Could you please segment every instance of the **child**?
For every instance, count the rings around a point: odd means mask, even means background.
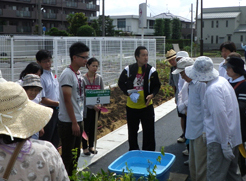
[[[22,85],[25,90],[27,94],[28,98],[34,102],[35,102],[34,100],[40,92],[42,90],[42,86],[40,81],[40,77],[38,75],[32,74],[28,74],[23,78],[22,83]],[[31,138],[35,139],[39,139],[39,135],[40,136],[44,134],[44,130],[42,130],[44,129],[40,130],[40,132],[35,133]]]
[[[23,78],[28,74],[34,74],[39,76],[40,77],[43,73],[43,69],[39,64],[35,62],[30,62],[32,63],[29,63],[26,67],[21,73],[19,77],[19,79],[16,83],[20,84],[22,87],[23,82]],[[35,98],[34,100],[33,98],[33,102],[38,103],[38,105],[41,101],[41,93],[39,93]]]
[[[95,128],[95,113],[100,111],[100,106],[102,105],[88,105],[90,106],[86,106],[84,112],[84,129],[89,139],[89,145],[87,144],[87,142],[83,137],[82,139],[83,147],[83,151],[84,155],[90,155],[90,153],[95,154],[97,153],[97,151],[93,149],[94,136]],[[86,66],[88,70],[89,71],[85,74],[83,76],[85,83],[85,90],[92,90],[99,89],[103,90],[104,88],[102,77],[98,74],[96,72],[98,68],[99,64],[99,61],[95,58],[90,58],[87,63]],[[88,147],[89,146],[89,149],[88,148]]]

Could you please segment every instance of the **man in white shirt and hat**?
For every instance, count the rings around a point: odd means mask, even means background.
[[[203,105],[204,96],[206,88],[206,84],[205,83],[194,80],[187,76],[185,72],[185,68],[190,66],[194,64],[193,58],[185,57],[177,62],[177,69],[171,73],[176,74],[180,73],[180,74],[185,81],[184,85],[180,93],[182,93],[182,98],[186,96],[186,99],[180,100],[180,96],[178,101],[179,103],[183,101],[183,105],[178,103],[178,107],[181,112],[183,106],[187,108],[187,123],[185,132],[185,136],[189,141],[189,167],[191,180],[196,181],[206,181],[206,174],[207,170],[206,166],[207,152],[206,144],[203,141],[203,136],[202,138],[204,126],[203,122],[204,118],[203,114],[204,110]]]
[[[238,147],[242,142],[241,135],[240,120],[239,109],[237,99],[233,88],[225,78],[219,76],[219,72],[213,68],[213,62],[210,58],[205,56],[202,56],[197,58],[193,66],[185,68],[185,72],[187,76],[194,80],[197,80],[201,82],[205,82],[207,86],[204,98],[204,139],[207,143],[207,181],[213,181],[217,180],[221,181],[226,180],[240,181],[242,180],[240,172],[237,172],[238,168],[238,160],[239,152]]]

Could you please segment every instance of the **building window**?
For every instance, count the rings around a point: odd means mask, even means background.
[[[213,44],[213,36],[211,36],[211,44]]]
[[[216,36],[216,44],[218,44],[218,36]]]
[[[231,35],[228,35],[228,41],[231,41]]]
[[[228,20],[226,20],[226,27],[228,27]]]
[[[149,29],[154,29],[154,25],[155,21],[153,20],[149,20]]]
[[[56,0],[43,0],[43,4],[45,4],[56,5]]]
[[[117,19],[117,28],[126,28],[126,19]]]
[[[220,27],[219,26],[219,21],[216,21],[216,28]]]
[[[211,28],[215,27],[214,26],[214,21],[211,21]]]
[[[240,38],[240,42],[243,42],[243,35],[241,35]]]

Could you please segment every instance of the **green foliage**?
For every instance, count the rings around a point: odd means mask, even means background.
[[[168,50],[173,49],[173,45],[170,43],[166,43],[165,50],[165,52],[170,51]]]
[[[164,36],[164,20],[160,18],[155,20],[154,31],[155,29],[154,35],[157,36]]]
[[[114,27],[116,26],[113,26],[113,18],[112,20],[109,16],[105,16],[105,36],[114,36],[115,34]],[[94,20],[93,20],[91,25],[94,29],[96,32],[96,36],[102,36],[102,15],[100,15],[98,19]]]
[[[55,27],[51,28],[46,34],[47,34],[51,36],[68,36],[69,35],[66,31],[62,30],[59,30]]]
[[[84,25],[80,27],[77,31],[77,36],[95,36],[96,35],[95,31],[91,26],[87,25]]]
[[[95,31],[96,36],[100,36],[101,35],[100,26],[98,20],[94,19],[95,20],[92,20],[91,26]]]
[[[182,49],[186,46],[190,46],[191,40],[189,39],[167,39],[166,42],[168,44],[179,44],[180,49]]]
[[[70,26],[68,27],[69,31],[69,33],[75,36],[77,36],[77,31],[79,28],[80,27],[84,25],[87,25],[87,18],[84,13],[80,12],[81,13],[70,14],[68,15],[67,20]]]
[[[191,47],[189,46],[185,46],[183,49],[184,51],[189,52],[191,51]]]
[[[166,39],[170,39],[171,35],[171,20],[169,19],[164,19],[164,36],[166,36]]]
[[[181,35],[181,23],[179,19],[178,18],[174,18],[172,21],[172,39],[180,39]]]

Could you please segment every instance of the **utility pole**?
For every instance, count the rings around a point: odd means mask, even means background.
[[[105,9],[104,4],[105,6],[104,1],[106,0],[102,0],[102,37],[105,37]]]
[[[203,56],[203,0],[201,0],[201,32],[200,47],[200,56]]]
[[[38,0],[38,10],[37,8],[38,14],[38,35],[42,35],[42,26],[41,13],[41,0]]]

